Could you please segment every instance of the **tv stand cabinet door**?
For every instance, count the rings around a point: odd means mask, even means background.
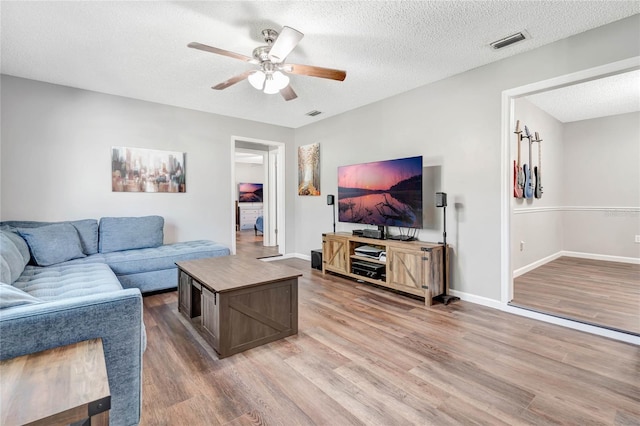
[[[429,289],[430,285],[427,279],[428,275],[425,273],[429,270],[430,260],[430,253],[413,249],[406,249],[394,247],[390,247],[387,253],[387,278],[390,285],[394,288],[416,295],[425,296],[425,304],[431,306],[431,293]]]
[[[347,274],[349,273],[347,260],[348,258],[348,253],[349,249],[348,238],[343,236],[329,235],[325,235],[323,238],[323,272],[327,270],[335,272]]]

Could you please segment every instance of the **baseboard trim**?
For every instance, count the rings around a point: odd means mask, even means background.
[[[529,264],[513,271],[513,277],[514,279],[543,265],[564,256],[569,257],[596,260],[615,262],[634,264],[640,264],[640,258],[627,257],[607,255],[588,253],[568,251],[563,250],[556,253]]]
[[[562,318],[504,304],[497,300],[471,294],[451,289],[450,294],[458,297],[463,301],[477,304],[509,313],[548,323],[553,324],[588,333],[640,346],[640,337],[625,333],[607,329]]]
[[[286,259],[297,258],[302,260],[311,261],[311,256],[297,253],[288,253],[281,256],[272,257],[260,259],[260,260],[268,262],[272,261],[276,261]]]
[[[561,255],[564,256],[578,258],[597,260],[616,262],[635,264],[640,264],[640,258],[627,257],[607,255],[588,253],[568,251],[560,251]]]
[[[311,261],[311,257],[312,256],[303,254],[297,253],[296,253],[291,257],[294,257],[300,259],[305,260],[310,262]]]
[[[522,275],[543,265],[559,258],[564,255],[562,251],[560,251],[554,254],[553,254],[529,264],[517,269],[513,273],[513,278],[516,278]]]
[[[298,258],[311,261],[311,256],[307,256],[307,259],[302,258],[300,254],[294,253],[288,253],[281,256],[263,257],[261,260],[264,262],[272,262],[276,260],[291,259]]]
[[[453,296],[459,297],[461,300],[485,306],[492,308],[501,310],[502,306],[500,301],[468,293],[459,291],[458,290],[450,289],[449,294]]]

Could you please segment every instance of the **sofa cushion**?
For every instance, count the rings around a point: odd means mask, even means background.
[[[21,275],[29,259],[28,248],[27,251],[26,260],[24,254],[24,248],[21,250],[20,246],[27,245],[21,237],[9,231],[0,230],[0,281],[2,282],[11,284]]]
[[[86,257],[82,250],[82,247],[78,233],[75,227],[68,223],[61,223],[43,226],[35,228],[17,228],[17,232],[26,240],[35,263],[39,266],[47,266],[78,258]]]
[[[28,245],[24,239],[17,233],[15,228],[8,226],[0,226],[0,230],[5,232],[5,235],[15,244],[23,258],[25,267],[29,261],[31,256]]]
[[[116,276],[106,264],[96,263],[97,264],[74,265],[55,265],[47,267],[27,266],[23,273],[13,285],[15,287],[43,301],[51,301],[74,297],[104,293],[121,290],[122,288]]]
[[[7,225],[13,228],[35,228],[53,224],[66,223],[71,224],[77,230],[82,246],[83,253],[87,255],[98,253],[98,222],[94,219],[84,219],[75,221],[55,222],[21,221],[6,221],[1,223],[1,225]]]
[[[0,309],[10,308],[10,307],[23,305],[28,304],[37,303],[41,303],[42,301],[35,297],[17,288],[5,283],[0,283]]]
[[[146,216],[144,217],[104,217],[100,219],[99,228],[99,252],[104,253],[145,248],[151,248],[163,245],[163,235],[164,219],[160,216]]]
[[[90,264],[97,263],[106,263],[117,275],[134,274],[176,268],[175,262],[210,257],[226,256],[230,254],[229,249],[221,244],[206,240],[197,240],[164,245],[159,247],[106,253],[99,253],[86,258],[74,260],[64,263],[70,265]]]

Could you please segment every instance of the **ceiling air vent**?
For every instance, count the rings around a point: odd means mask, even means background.
[[[312,110],[314,111],[311,111],[305,114],[305,115],[313,117],[313,116],[317,116],[317,115],[321,114],[321,112],[316,110]]]
[[[494,42],[490,43],[490,46],[494,49],[500,49],[521,41],[525,40],[527,37],[524,32],[518,32],[502,39]]]

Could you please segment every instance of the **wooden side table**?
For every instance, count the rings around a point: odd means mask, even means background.
[[[0,375],[2,382],[0,404],[0,424],[7,426],[18,425],[75,425],[108,426],[111,401],[102,341],[98,338],[19,357],[0,362]]]

